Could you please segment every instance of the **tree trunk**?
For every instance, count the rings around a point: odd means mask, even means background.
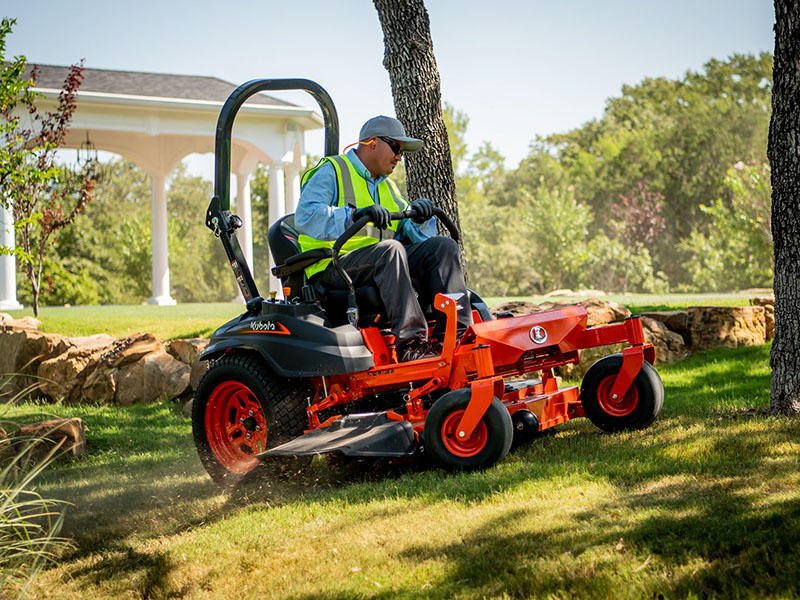
[[[771,409],[773,413],[800,416],[800,277],[797,269],[800,264],[800,4],[795,0],[774,0],[776,16],[772,111],[769,135],[768,157],[770,162],[773,200],[772,219],[774,247],[775,335],[771,352],[772,381],[771,392]]]
[[[423,149],[406,157],[407,183],[409,201],[422,197],[430,198],[436,206],[445,211],[460,229],[453,167],[441,103],[440,79],[433,51],[428,15],[422,0],[374,0],[384,34],[385,55],[383,63],[389,74],[397,118],[403,123],[408,134],[424,141]]]

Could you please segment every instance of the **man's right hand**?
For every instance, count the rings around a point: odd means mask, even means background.
[[[356,221],[361,217],[368,216],[370,220],[378,229],[386,230],[390,222],[390,212],[385,207],[375,204],[369,206],[357,209],[354,211],[353,216],[354,221]]]

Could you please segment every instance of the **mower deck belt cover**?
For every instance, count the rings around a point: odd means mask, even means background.
[[[414,455],[418,446],[412,425],[407,421],[391,421],[385,413],[367,413],[348,416],[335,420],[331,425],[314,430],[288,442],[259,454],[257,458],[262,459],[274,456],[314,455],[332,452],[340,452],[349,457],[409,457]]]

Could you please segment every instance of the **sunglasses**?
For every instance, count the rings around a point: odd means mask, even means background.
[[[395,156],[402,156],[404,150],[400,143],[393,139],[387,137],[379,136],[379,138],[389,146]]]

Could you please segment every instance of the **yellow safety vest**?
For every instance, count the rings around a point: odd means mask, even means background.
[[[338,190],[338,207],[353,205],[357,208],[363,208],[374,204],[365,180],[356,170],[348,158],[344,155],[324,157],[318,165],[304,174],[301,185],[304,185],[325,162],[330,162],[336,171]],[[399,221],[392,221],[387,230],[381,231],[369,223],[345,243],[340,251],[340,255],[350,251],[376,243],[380,240],[395,238]],[[391,212],[401,212],[407,208],[407,204],[392,181],[386,179],[378,185],[379,203]],[[334,242],[316,239],[301,233],[298,240],[302,252],[318,248],[333,248]],[[306,277],[310,277],[326,269],[332,259],[324,259],[305,268]]]

